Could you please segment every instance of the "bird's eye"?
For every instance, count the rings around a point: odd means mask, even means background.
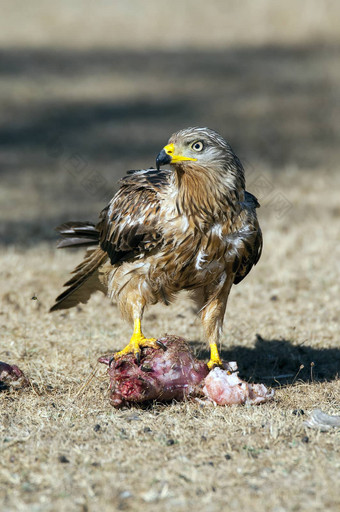
[[[199,141],[195,141],[197,142],[194,142],[191,146],[192,149],[198,152],[202,151],[204,147],[203,142]]]

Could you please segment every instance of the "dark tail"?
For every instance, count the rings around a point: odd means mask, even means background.
[[[57,227],[56,230],[61,236],[61,237],[57,244],[57,248],[74,247],[80,247],[94,245],[98,245],[99,239],[99,233],[94,223],[88,222],[72,222],[67,222]]]
[[[73,272],[75,275],[68,281],[65,284],[68,288],[56,298],[56,302],[50,309],[51,312],[59,309],[67,309],[75,306],[80,303],[86,303],[89,299],[92,293],[96,291],[101,291],[106,294],[107,289],[104,287],[99,278],[98,269],[107,259],[107,255],[99,248],[95,249],[88,249],[84,260],[75,268]]]
[[[98,247],[99,243],[99,232],[93,223],[87,222],[66,222],[55,229],[60,233],[61,237],[57,245],[58,248],[72,247],[88,247],[84,260],[77,266],[73,272],[75,275],[64,285],[69,287],[61,294],[57,297],[56,302],[51,308],[50,311],[70,308],[80,303],[86,303],[94,291],[99,290],[106,294],[106,290],[99,279],[98,269],[103,262],[107,259],[107,255]],[[93,248],[88,248],[94,245],[98,246]]]

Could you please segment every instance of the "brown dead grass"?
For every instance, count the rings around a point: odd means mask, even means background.
[[[316,406],[331,414],[340,414],[339,283],[340,276],[339,141],[339,87],[337,3],[302,2],[298,8],[291,1],[280,6],[262,2],[212,2],[219,15],[206,14],[210,3],[196,2],[173,15],[179,24],[164,36],[164,11],[153,1],[143,11],[134,2],[135,38],[126,17],[127,2],[117,2],[117,9],[89,2],[78,17],[75,2],[64,2],[62,10],[32,1],[37,11],[28,13],[17,6],[1,17],[0,128],[2,180],[0,192],[2,211],[0,266],[1,272],[0,359],[20,366],[31,379],[32,387],[23,391],[0,391],[0,509],[6,511],[188,511],[338,511],[340,504],[338,487],[340,463],[339,433],[307,430],[297,410],[307,414]],[[67,275],[81,257],[81,252],[55,251],[52,228],[62,220],[94,218],[112,192],[112,184],[128,168],[153,164],[154,156],[173,130],[191,124],[206,124],[226,134],[246,164],[248,189],[259,196],[262,207],[259,213],[265,244],[261,261],[244,282],[232,290],[222,345],[224,359],[238,361],[242,377],[277,387],[275,401],[258,407],[206,407],[195,401],[114,411],[108,402],[106,368],[96,362],[99,356],[122,347],[132,333],[119,317],[117,308],[98,294],[84,307],[52,315],[47,312]],[[183,294],[171,308],[153,307],[146,314],[145,332],[153,336],[168,332],[187,337],[200,357],[208,357],[193,306]],[[72,164],[78,158],[104,179],[103,188],[93,191]],[[209,19],[216,19],[216,30],[202,31]],[[114,20],[111,33],[108,27],[110,17]],[[228,13],[219,9],[228,3]],[[153,19],[148,14],[154,4]]]

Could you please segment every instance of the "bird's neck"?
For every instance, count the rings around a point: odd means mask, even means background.
[[[242,180],[237,180],[237,176],[228,175],[226,172],[214,172],[201,166],[185,164],[185,169],[179,165],[175,169],[175,186],[178,192],[176,203],[177,210],[179,214],[184,214],[198,218],[201,218],[208,222],[216,222],[227,218],[231,219],[235,215],[239,205],[240,197],[243,193]]]

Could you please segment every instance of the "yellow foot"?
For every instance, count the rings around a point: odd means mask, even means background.
[[[207,364],[207,365],[209,369],[210,370],[214,368],[215,367],[219,367],[223,369],[223,364],[221,360],[220,359],[216,361],[217,360],[212,360],[211,358]]]
[[[209,370],[213,369],[214,367],[218,367],[223,368],[223,364],[218,352],[218,349],[216,343],[211,343],[210,346],[210,352],[211,350],[210,359],[208,363],[207,363]]]
[[[118,352],[114,355],[114,359],[117,360],[122,356],[130,353],[134,354],[139,365],[140,359],[141,348],[145,347],[149,347],[157,349],[161,347],[157,342],[155,338],[147,338],[141,334],[133,334],[129,343],[124,349]]]

